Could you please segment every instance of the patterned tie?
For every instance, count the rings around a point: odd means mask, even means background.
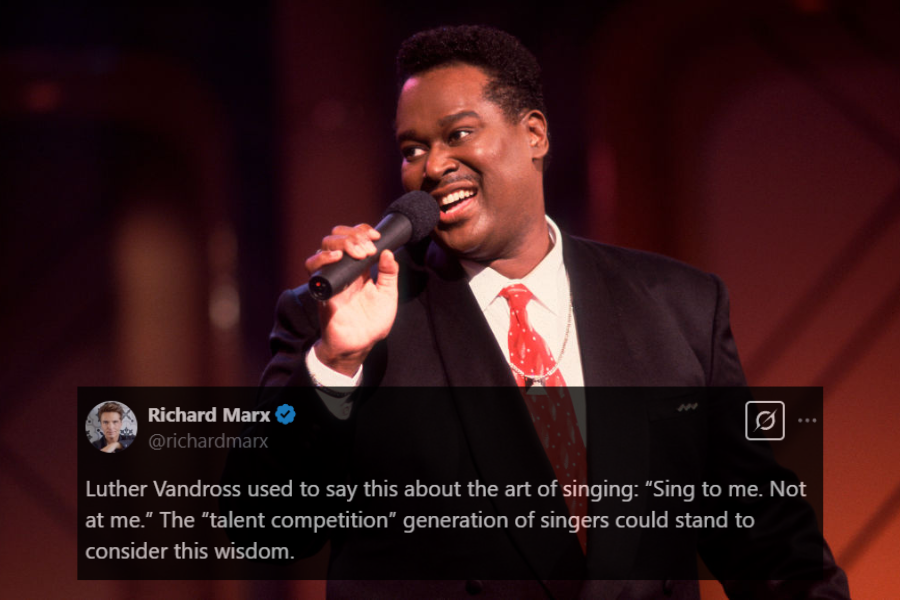
[[[562,484],[587,484],[587,465],[585,448],[577,422],[571,398],[560,370],[554,370],[556,363],[544,339],[534,330],[528,318],[526,307],[533,295],[523,284],[516,284],[505,288],[498,295],[507,299],[510,309],[510,327],[508,340],[510,360],[515,367],[533,381],[543,379],[543,385],[554,389],[540,395],[523,393],[533,423],[558,480]],[[571,516],[583,517],[587,515],[585,498],[570,496],[565,499]],[[579,526],[577,534],[583,550],[586,554],[586,530]],[[517,384],[524,390],[527,386],[526,378],[513,369]],[[551,375],[543,377],[552,370]]]

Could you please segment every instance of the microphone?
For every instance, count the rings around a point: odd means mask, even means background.
[[[394,201],[386,210],[384,216],[375,228],[382,236],[374,242],[377,252],[373,255],[361,260],[352,257],[346,254],[337,262],[326,266],[314,273],[308,283],[309,292],[316,300],[325,301],[341,291],[378,260],[382,251],[386,249],[394,250],[409,242],[417,242],[427,236],[438,224],[440,217],[440,211],[434,198],[428,193],[421,191],[410,191]]]

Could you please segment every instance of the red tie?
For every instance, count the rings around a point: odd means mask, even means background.
[[[554,369],[556,363],[544,339],[534,330],[528,318],[526,307],[533,295],[523,284],[516,284],[503,289],[499,295],[507,299],[510,307],[509,354],[517,384],[524,390],[526,386],[526,376],[534,375],[538,379],[543,378],[548,372],[554,371],[542,381],[544,386],[558,388],[541,395],[523,393],[533,423],[558,480],[562,484],[587,484],[587,465],[585,448],[577,422],[571,398],[560,370]],[[571,516],[582,517],[588,515],[584,497],[568,496],[565,500]],[[577,534],[583,550],[586,552],[586,530],[579,526]]]

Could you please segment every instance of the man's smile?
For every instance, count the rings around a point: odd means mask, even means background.
[[[465,217],[475,205],[475,201],[478,195],[478,190],[475,188],[460,189],[438,197],[438,202],[441,210],[440,217],[440,224],[446,224],[453,223],[458,221]]]
[[[455,204],[470,197],[475,195],[478,191],[471,189],[465,189],[457,191],[448,194],[439,199],[440,208],[444,212],[450,212],[455,208]]]
[[[430,192],[436,200],[441,211],[440,222],[444,224],[455,222],[461,219],[466,211],[467,207],[473,207],[475,198],[479,195],[479,187],[472,177],[464,177],[446,182]]]

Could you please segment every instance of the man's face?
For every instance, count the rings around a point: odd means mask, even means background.
[[[116,412],[103,412],[100,416],[101,427],[105,438],[107,442],[112,443],[118,441],[120,428],[122,424],[120,415]]]
[[[486,263],[515,259],[525,253],[545,254],[548,241],[543,202],[541,159],[546,153],[546,121],[540,112],[532,111],[513,124],[498,105],[485,98],[484,90],[489,78],[480,68],[461,64],[437,68],[410,78],[403,86],[397,108],[397,136],[403,159],[401,174],[405,190],[422,190],[431,194],[441,206],[440,222],[435,232],[438,242],[458,256]]]

